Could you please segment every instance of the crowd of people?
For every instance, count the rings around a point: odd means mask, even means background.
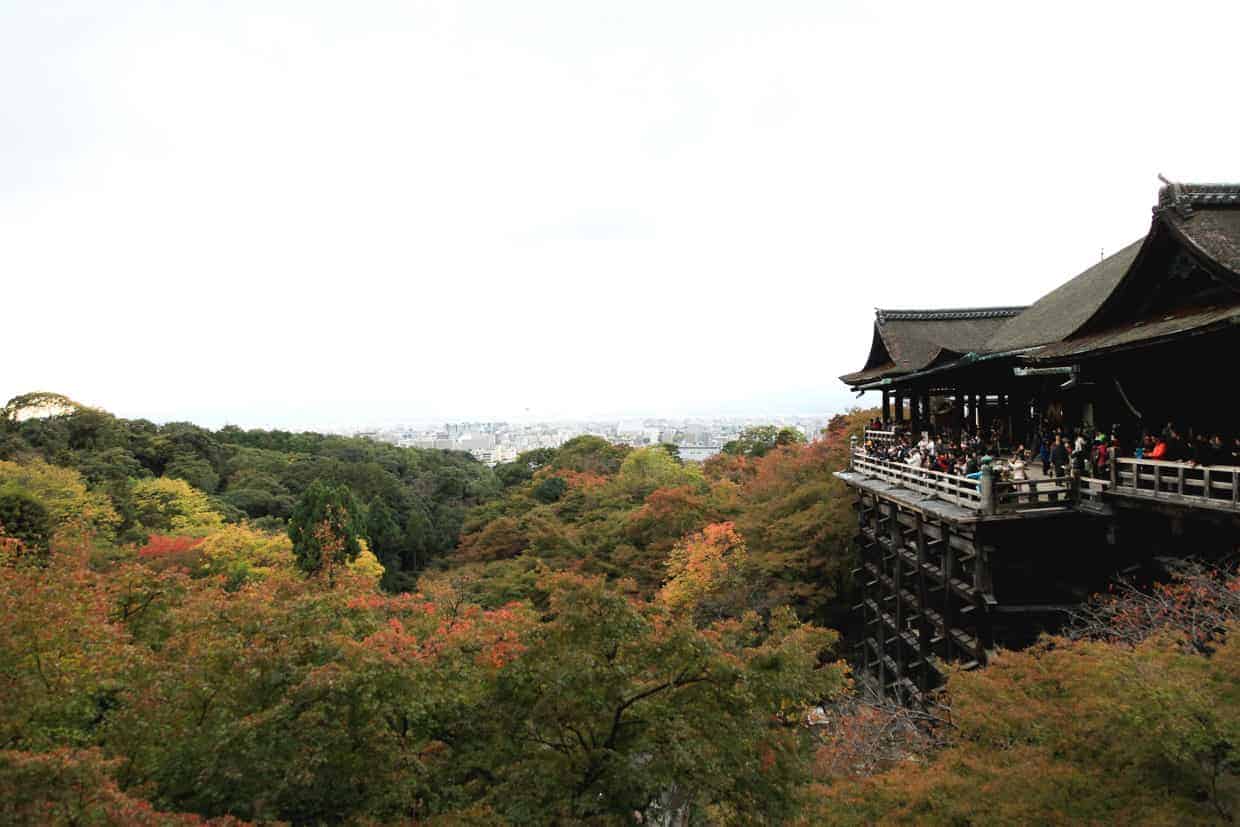
[[[981,463],[994,456],[995,444],[985,441],[977,434],[962,433],[954,439],[945,433],[937,436],[927,430],[918,436],[899,426],[889,428],[876,419],[869,428],[874,431],[892,431],[893,437],[885,439],[867,439],[864,446],[867,455],[883,460],[901,463],[913,467],[974,478],[980,476]]]
[[[915,435],[902,425],[875,420],[868,426],[871,431],[890,433],[886,438],[866,438],[864,449],[869,456],[914,467],[977,479],[984,463],[990,463],[1001,476],[1015,480],[1029,480],[1031,469],[1040,467],[1042,476],[1047,478],[1076,477],[1108,478],[1112,457],[1133,456],[1139,458],[1178,461],[1201,466],[1240,466],[1240,435],[1226,441],[1222,435],[1189,431],[1186,436],[1171,422],[1158,432],[1146,432],[1132,445],[1124,445],[1116,428],[1112,433],[1088,432],[1080,428],[1070,431],[1045,421],[1030,435],[1027,445],[1003,446],[1003,433],[997,426],[988,430],[927,430]]]
[[[1145,432],[1133,455],[1140,458],[1187,462],[1194,465],[1209,466],[1240,466],[1240,436],[1234,436],[1229,442],[1219,433],[1208,434],[1191,430],[1185,435],[1172,423],[1168,423],[1158,434]]]

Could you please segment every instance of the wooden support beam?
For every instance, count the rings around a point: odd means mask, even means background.
[[[898,506],[894,502],[889,505],[891,518],[889,524],[892,535],[892,542],[897,552],[893,557],[894,572],[893,587],[895,602],[894,613],[897,636],[903,633],[903,602],[901,598],[903,565],[900,553],[904,550],[903,535],[899,520]],[[895,645],[896,679],[898,683],[903,681],[905,676],[905,647],[897,637]]]
[[[955,552],[949,540],[944,543],[942,568],[946,584],[950,584],[954,574]],[[942,615],[945,626],[949,627],[954,623],[953,602],[953,588],[945,588],[943,596],[943,610]],[[953,643],[951,635],[945,635],[944,648],[944,660],[950,660],[952,656]],[[943,530],[948,533],[951,529],[944,524]]]
[[[917,558],[917,595],[919,616],[918,621],[918,649],[921,660],[928,665],[931,654],[930,649],[932,632],[926,612],[929,605],[926,579],[927,557],[927,544],[922,516],[919,512],[916,516],[917,524],[916,532]],[[919,674],[919,688],[923,695],[931,688],[928,684],[929,680],[928,669],[922,669]]]

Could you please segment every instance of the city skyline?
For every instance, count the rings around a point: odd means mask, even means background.
[[[764,399],[768,404],[748,408],[740,401],[697,410],[602,411],[598,412],[541,411],[531,408],[514,412],[422,413],[401,408],[400,403],[388,403],[375,406],[346,401],[338,401],[336,415],[298,416],[242,415],[242,408],[224,408],[193,411],[181,409],[146,410],[117,407],[70,393],[63,394],[80,405],[106,410],[114,415],[130,419],[144,419],[159,423],[183,421],[214,429],[231,426],[249,429],[312,430],[336,433],[346,433],[401,426],[428,427],[457,423],[507,423],[527,425],[548,424],[622,422],[650,420],[669,421],[777,421],[830,416],[857,407],[873,407],[874,400],[858,399],[851,393],[835,391],[816,400],[813,396],[773,395]],[[38,391],[62,392],[52,388],[27,388],[22,393]],[[18,394],[7,394],[6,399]]]

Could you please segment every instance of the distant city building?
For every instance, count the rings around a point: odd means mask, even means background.
[[[637,448],[663,444],[676,445],[683,461],[701,462],[719,453],[723,445],[750,427],[768,425],[793,428],[810,439],[818,438],[827,421],[825,416],[733,417],[680,419],[656,418],[595,421],[518,423],[498,422],[448,422],[427,426],[399,425],[382,428],[368,426],[345,429],[346,433],[361,433],[374,439],[413,448],[467,452],[487,465],[513,461],[520,453],[545,448],[555,449],[574,438],[587,435],[601,438],[613,443]]]

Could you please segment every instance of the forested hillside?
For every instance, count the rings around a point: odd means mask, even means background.
[[[1195,571],[1150,593],[1129,589],[1101,598],[1073,633],[1019,653],[1000,653],[988,670],[953,675],[929,716],[874,705],[852,690],[837,631],[847,610],[855,517],[850,499],[833,476],[866,412],[840,416],[813,442],[777,429],[754,429],[704,466],[682,463],[669,448],[626,449],[587,436],[489,470],[466,456],[396,448],[359,439],[123,420],[49,396],[12,402],[0,418],[0,823],[31,824],[507,824],[1232,823],[1240,793],[1240,581],[1233,572]]]
[[[184,508],[198,507],[227,523],[247,522],[254,529],[282,532],[299,499],[315,480],[346,486],[364,510],[365,534],[386,570],[384,586],[395,591],[413,586],[415,572],[455,547],[461,524],[469,508],[497,495],[501,487],[492,471],[464,453],[401,448],[363,438],[224,427],[214,432],[188,423],[155,424],[149,421],[120,419],[98,409],[80,406],[53,394],[33,394],[10,401],[0,424],[0,460],[37,466],[40,461],[76,471],[107,513],[96,529],[98,539],[124,544],[144,541],[149,534],[169,531],[171,526],[154,512],[152,502],[184,501]],[[66,410],[64,415],[18,419],[20,412],[50,406]]]
[[[732,612],[789,605],[805,620],[840,620],[847,607],[853,524],[850,499],[831,472],[845,467],[849,433],[863,426],[864,414],[835,418],[825,438],[808,443],[793,430],[754,429],[704,465],[680,463],[673,448],[663,446],[629,450],[595,437],[578,437],[556,451],[535,451],[495,470],[505,486],[503,496],[473,510],[465,521],[459,549],[441,562],[451,579],[489,606],[513,599],[539,599],[535,585],[541,572],[566,570],[604,576],[620,590],[643,599],[653,597],[666,585],[671,564],[698,573],[731,559],[746,590],[733,596]]]

